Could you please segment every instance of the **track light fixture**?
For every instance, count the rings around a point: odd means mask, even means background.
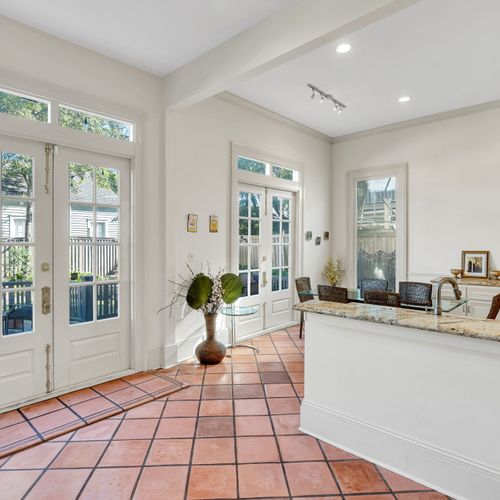
[[[333,103],[333,108],[339,115],[346,107],[346,105],[336,99],[330,94],[323,91],[314,85],[310,83],[306,84],[312,91],[311,99],[315,99],[316,93],[320,96],[320,102],[322,103],[326,100]]]

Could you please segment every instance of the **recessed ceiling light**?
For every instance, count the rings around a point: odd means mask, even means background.
[[[346,53],[350,51],[351,49],[351,45],[347,43],[340,43],[336,48],[336,52],[339,53]]]
[[[398,102],[403,103],[409,102],[412,99],[408,96],[401,96],[398,100]]]

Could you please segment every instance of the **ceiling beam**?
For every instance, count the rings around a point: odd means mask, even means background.
[[[239,83],[331,42],[416,3],[422,0],[302,0],[290,8],[280,11],[162,78],[166,109],[175,110],[188,106],[226,90]]]

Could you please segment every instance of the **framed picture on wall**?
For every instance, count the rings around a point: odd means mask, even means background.
[[[194,214],[188,214],[187,223],[187,232],[193,233],[197,233],[197,229],[198,215]]]
[[[487,278],[489,271],[489,251],[462,251],[462,277],[468,277]]]
[[[210,215],[209,218],[209,232],[213,233],[217,233],[218,231],[218,216],[214,215]]]

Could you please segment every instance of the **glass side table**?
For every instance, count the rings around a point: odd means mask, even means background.
[[[230,344],[225,347],[232,348],[241,347],[245,347],[253,349],[258,353],[258,348],[252,345],[248,344],[241,343],[237,343],[236,338],[236,318],[239,317],[249,316],[258,313],[258,307],[254,306],[238,306],[230,305],[222,308],[220,312],[224,315],[230,318]]]

